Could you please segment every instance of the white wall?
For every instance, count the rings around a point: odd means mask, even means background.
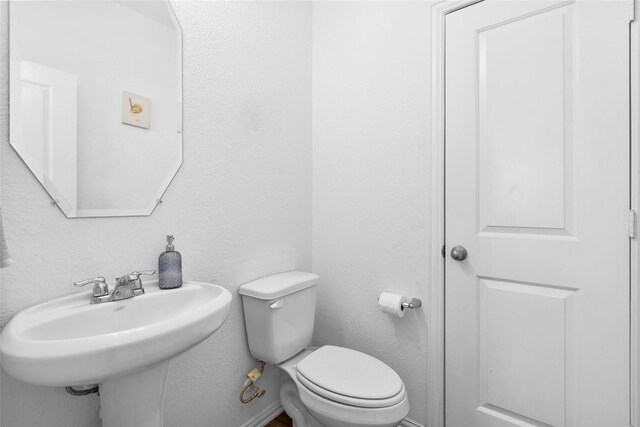
[[[411,408],[409,418],[426,425],[427,379],[427,317],[424,309],[410,313],[402,319],[392,318],[380,312],[375,304],[379,293],[384,290],[425,298],[430,273],[429,104],[429,84],[430,80],[429,45],[430,3],[417,1],[357,2],[319,2],[313,3],[313,271],[321,276],[320,298],[315,338],[318,344],[332,343],[362,350],[383,360],[398,372],[407,386]]]
[[[238,285],[262,275],[295,268],[310,269],[322,276],[315,342],[349,346],[377,356],[398,371],[407,385],[411,404],[410,419],[426,424],[427,327],[425,310],[410,313],[403,319],[390,318],[377,310],[376,298],[383,289],[425,298],[430,274],[429,209],[429,2],[419,2],[254,2],[173,2],[185,35],[185,163],[160,206],[150,218],[65,219],[7,144],[5,91],[0,116],[2,149],[2,197],[7,233],[16,264],[1,272],[0,298],[3,324],[21,308],[73,291],[71,281],[100,274],[110,277],[131,270],[155,265],[166,232],[175,233],[187,278],[216,281],[236,293]],[[212,337],[174,362],[170,370],[165,409],[167,426],[236,426],[277,399],[277,377],[271,367],[264,381],[268,394],[256,402],[242,407],[236,398],[244,373],[253,365],[246,344],[240,299],[236,297],[229,321]],[[96,397],[72,398],[59,389],[27,386],[2,374],[2,426],[34,425],[90,427],[95,424],[98,405]],[[2,34],[2,59],[6,58],[6,34]],[[313,172],[313,216],[311,209],[311,168]],[[313,139],[313,166],[311,162],[311,135]]]
[[[248,351],[238,285],[264,275],[292,269],[310,270],[311,210],[311,30],[311,5],[307,2],[173,2],[184,33],[184,164],[164,197],[164,202],[150,217],[66,219],[8,144],[8,83],[7,2],[0,2],[0,93],[1,195],[6,235],[15,264],[0,271],[0,308],[2,325],[22,308],[76,291],[71,282],[101,274],[108,278],[137,269],[155,268],[167,233],[175,233],[176,247],[183,255],[184,278],[219,283],[236,295],[228,321],[208,340],[176,359],[170,367],[164,411],[166,427],[238,426],[278,399],[279,374],[269,367],[262,384],[268,391],[265,397],[245,406],[237,398],[246,374],[255,364]],[[98,397],[71,397],[61,388],[36,387],[18,382],[3,372],[0,381],[0,424],[4,427],[42,426],[55,427],[98,427]]]

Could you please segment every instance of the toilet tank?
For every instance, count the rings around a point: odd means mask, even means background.
[[[243,308],[250,352],[257,359],[276,365],[299,353],[311,343],[314,325],[316,301],[316,290],[319,277],[311,273],[293,271],[265,277],[240,286],[239,292],[242,296]]]

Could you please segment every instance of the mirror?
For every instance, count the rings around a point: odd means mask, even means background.
[[[67,217],[126,216],[151,214],[182,163],[182,32],[168,0],[122,1],[118,0],[66,1],[11,1],[10,6],[10,143]]]

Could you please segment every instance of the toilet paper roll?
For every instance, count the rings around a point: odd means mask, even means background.
[[[402,302],[408,302],[407,298],[401,295],[393,293],[387,292],[382,292],[378,299],[378,303],[381,311],[394,316],[401,318],[405,316],[406,310],[402,306]]]

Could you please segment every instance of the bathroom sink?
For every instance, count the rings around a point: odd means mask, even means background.
[[[12,376],[27,383],[50,386],[69,386],[100,383],[112,378],[125,376],[151,367],[182,353],[207,338],[223,324],[229,314],[232,297],[229,291],[219,286],[206,283],[187,281],[179,289],[159,290],[157,281],[144,282],[145,294],[124,300],[90,305],[90,293],[77,293],[25,309],[11,320],[0,335],[0,355],[3,368]]]

